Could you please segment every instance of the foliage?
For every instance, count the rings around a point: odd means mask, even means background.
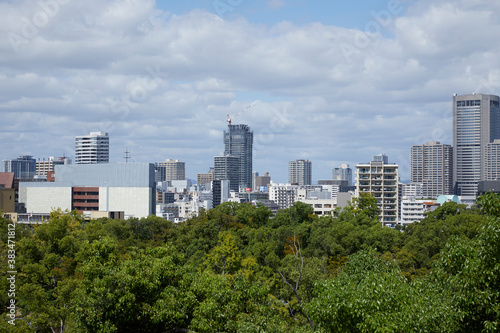
[[[402,231],[383,227],[378,220],[377,200],[364,194],[343,209],[337,209],[333,216],[317,217],[310,206],[299,202],[273,216],[266,207],[226,202],[178,225],[157,217],[123,220],[103,218],[86,222],[75,212],[54,211],[46,225],[16,227],[16,297],[18,308],[16,328],[0,320],[0,331],[41,332],[114,332],[122,331],[151,332],[285,332],[340,332],[431,332],[494,331],[499,329],[500,258],[499,195],[487,194],[478,199],[478,206],[470,209],[452,202],[444,204],[418,223],[411,224]],[[7,304],[7,234],[9,221],[0,216],[0,270],[0,301]]]

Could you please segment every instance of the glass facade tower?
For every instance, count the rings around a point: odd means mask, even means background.
[[[475,197],[477,193],[477,188],[478,182],[484,178],[485,172],[485,147],[496,139],[500,139],[500,118],[499,97],[494,95],[476,94],[468,95],[453,95],[453,159],[454,163],[453,174],[454,189],[455,194],[468,197]]]
[[[224,141],[225,147],[224,156],[233,156],[239,158],[239,187],[248,188],[252,188],[252,160],[253,138],[253,134],[248,125],[239,124],[237,125],[228,125],[227,131],[224,131]],[[229,185],[233,188],[234,188],[234,185]]]

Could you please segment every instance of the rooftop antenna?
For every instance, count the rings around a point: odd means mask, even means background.
[[[131,158],[130,155],[130,151],[127,149],[126,149],[124,158],[127,164],[129,162],[127,161]]]

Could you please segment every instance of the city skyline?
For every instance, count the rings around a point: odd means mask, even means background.
[[[97,131],[108,132],[110,137],[110,162],[122,162],[125,150],[130,150],[131,161],[151,163],[171,158],[186,162],[186,177],[193,179],[213,165],[213,158],[225,151],[220,139],[225,128],[227,114],[235,117],[232,124],[247,124],[254,132],[253,172],[269,172],[274,181],[286,183],[288,160],[307,159],[313,162],[313,183],[320,179],[331,179],[332,169],[342,164],[354,165],[369,161],[372,155],[383,153],[400,166],[401,180],[410,180],[410,147],[430,141],[452,144],[452,95],[476,93],[500,95],[499,46],[491,42],[500,32],[497,11],[500,5],[491,1],[361,1],[349,4],[285,1],[242,1],[225,12],[218,11],[211,1],[194,1],[189,4],[147,1],[98,1],[91,5],[65,1],[41,1],[0,2],[0,8],[8,17],[0,25],[0,61],[1,160],[14,159],[22,155],[32,155],[35,159],[66,155],[74,160],[74,137]]]

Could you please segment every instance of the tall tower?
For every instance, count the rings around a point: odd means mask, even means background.
[[[15,178],[22,180],[28,180],[33,179],[36,171],[36,160],[30,155],[24,155],[12,160],[3,160],[3,172],[13,172]]]
[[[453,179],[455,190],[455,194],[468,197],[475,197],[477,193],[477,186],[479,181],[482,180],[485,174],[485,156],[484,152],[487,145],[496,139],[500,139],[500,116],[499,97],[494,95],[477,94],[473,94],[467,95],[453,95],[453,159],[454,163],[453,175]]]
[[[341,166],[337,167],[332,170],[332,180],[342,181],[346,181],[347,182],[347,186],[352,186],[352,170],[349,166],[348,164],[342,164]]]
[[[253,138],[253,134],[248,125],[238,124],[240,125],[233,125],[229,124],[227,131],[224,131],[224,141],[225,147],[224,156],[233,156],[239,158],[239,187],[252,188],[252,160]],[[232,189],[233,185],[231,185]]]
[[[422,195],[425,197],[436,197],[440,195],[446,195],[453,194],[453,181],[452,154],[453,150],[451,145],[441,144],[438,142],[428,142],[424,145],[414,145],[411,149],[411,183],[422,183]]]
[[[289,183],[296,184],[301,186],[306,185],[311,185],[312,181],[312,161],[300,159],[295,161],[289,161]]]
[[[379,218],[383,225],[393,225],[397,223],[399,207],[398,164],[388,164],[388,156],[381,154],[374,156],[372,161],[368,163],[364,163],[356,165],[356,196],[359,197],[361,193],[371,193],[377,200],[377,204],[379,208],[380,212]]]
[[[108,133],[102,132],[91,132],[87,135],[83,136],[77,136],[75,139],[75,164],[90,164],[109,163],[109,138]]]
[[[214,156],[214,180],[229,180],[229,189],[238,193],[240,184],[240,166],[241,166],[239,157],[228,155],[224,156]]]

